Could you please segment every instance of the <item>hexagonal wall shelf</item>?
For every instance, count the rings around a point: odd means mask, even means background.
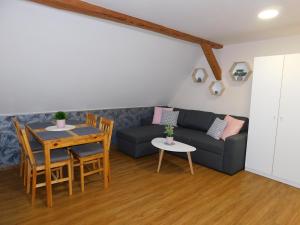
[[[206,80],[208,76],[208,75],[205,69],[203,68],[198,68],[194,70],[192,77],[194,81],[195,82],[200,83],[204,83]]]
[[[209,87],[209,89],[212,95],[214,95],[218,96],[222,95],[225,89],[225,87],[223,83],[221,82],[223,81],[213,81]]]
[[[248,63],[246,62],[235,62],[232,66],[230,70],[230,73],[232,77],[235,81],[243,81],[247,80],[249,76],[250,76],[252,72]]]

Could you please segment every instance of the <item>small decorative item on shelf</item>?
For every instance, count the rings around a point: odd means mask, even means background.
[[[198,68],[194,70],[192,77],[194,81],[195,82],[200,83],[204,83],[206,80],[208,76],[206,70],[203,68]]]
[[[174,142],[174,137],[173,139],[174,131],[174,127],[170,125],[166,125],[165,128],[165,132],[164,132],[166,135],[166,144],[172,145]]]
[[[54,119],[56,120],[56,124],[57,128],[64,128],[66,123],[65,123],[67,116],[65,112],[60,111],[56,113],[55,112]]]
[[[209,87],[209,89],[212,95],[221,96],[225,89],[224,83],[223,85],[222,81],[213,81]]]
[[[230,73],[233,79],[237,81],[243,81],[247,80],[250,75],[252,72],[248,63],[246,62],[235,62],[232,66],[230,70]]]

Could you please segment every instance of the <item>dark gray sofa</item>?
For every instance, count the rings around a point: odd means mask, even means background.
[[[193,110],[177,109],[173,109],[180,111],[178,119],[178,127],[175,128],[174,139],[193,146],[198,149],[192,153],[192,158],[193,162],[197,163],[210,168],[232,175],[244,169],[248,127],[248,118],[235,116],[234,117],[245,121],[244,125],[240,133],[236,135],[227,138],[225,142],[221,140],[217,140],[205,134],[217,116],[222,119],[226,116],[225,115]],[[151,124],[152,118],[148,118],[141,120],[141,126],[139,127],[128,128],[117,131],[118,149],[123,152],[133,157],[137,158],[158,152],[156,148],[151,145],[151,140],[156,137],[164,137],[164,126]],[[186,154],[179,153],[175,155],[182,157],[186,157]]]

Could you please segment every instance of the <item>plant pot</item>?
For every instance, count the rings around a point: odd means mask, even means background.
[[[174,141],[174,137],[166,137],[166,143],[168,144],[172,144]]]
[[[56,124],[57,128],[64,128],[66,123],[65,120],[56,120]]]

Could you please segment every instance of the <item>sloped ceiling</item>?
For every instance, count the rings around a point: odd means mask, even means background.
[[[149,0],[86,0],[87,2],[100,5],[111,9],[119,11],[173,28],[211,40],[224,44],[228,44],[258,40],[290,35],[300,34],[300,14],[299,12],[300,4],[299,0],[229,0]],[[256,18],[258,13],[267,8],[277,8],[280,12],[280,16],[273,20],[269,21],[262,21]]]
[[[199,47],[193,44],[143,30],[78,14],[47,7],[24,0],[0,0],[0,114],[8,114],[42,112],[62,110],[78,110],[146,106],[150,106],[168,103],[184,79],[191,74],[197,61],[202,53]],[[245,0],[241,1],[231,0],[222,1],[218,0],[163,0],[128,0],[124,1],[114,0],[88,0],[88,2],[96,4],[119,11],[208,39],[224,44],[258,40],[300,33],[300,15],[298,11],[300,2],[296,0]],[[266,22],[259,21],[256,16],[259,11],[268,7],[278,7],[280,11],[280,16],[274,20]]]
[[[191,74],[197,59],[201,54],[200,48],[194,44],[170,38],[150,32],[140,30],[114,23],[78,14],[55,9],[28,1],[14,0],[0,0],[0,114],[8,114],[55,111],[60,110],[76,110],[148,106],[160,104],[167,104],[179,85],[185,77]]]

